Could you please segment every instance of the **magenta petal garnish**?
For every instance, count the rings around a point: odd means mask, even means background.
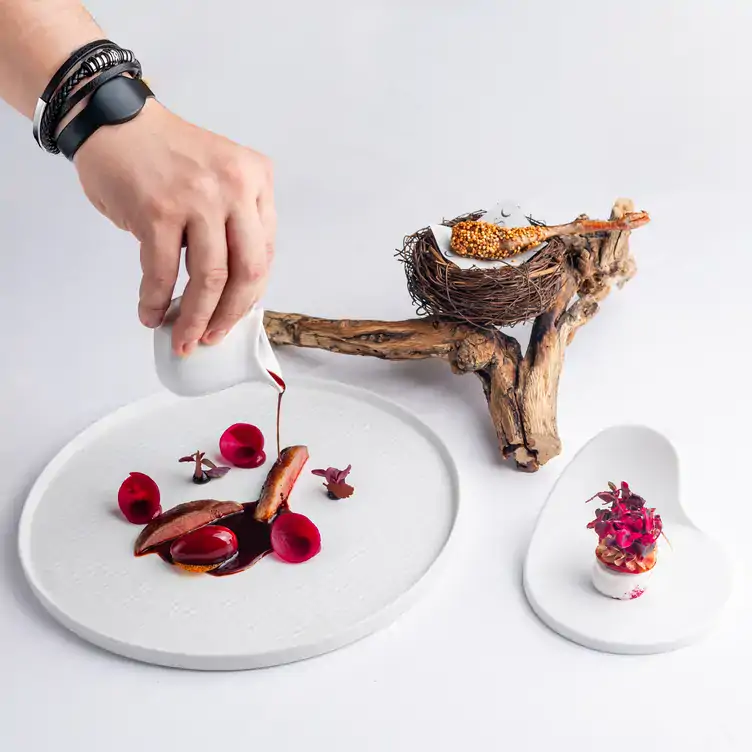
[[[596,556],[609,556],[605,563],[621,571],[636,572],[640,567],[643,571],[655,564],[655,551],[657,540],[662,534],[662,521],[655,509],[647,506],[645,499],[634,493],[626,482],[621,482],[618,487],[613,483],[608,483],[610,491],[598,493],[589,500],[598,499],[606,505],[595,511],[595,517],[586,525],[598,534],[599,542]],[[652,555],[652,560],[648,562],[643,560]]]
[[[131,472],[126,480],[122,483],[118,492],[118,503],[119,507],[128,521],[135,524],[146,524],[156,517],[161,513],[159,486],[147,475],[139,472]]]
[[[624,529],[617,531],[614,537],[614,540],[617,547],[623,549],[627,549],[631,545],[633,541],[633,537],[631,533]]]
[[[227,461],[236,466],[243,468],[253,468],[258,467],[265,462],[266,457],[263,451],[264,445],[264,438],[262,433],[256,426],[245,423],[238,423],[229,427],[222,435],[219,442],[220,452]]]
[[[289,563],[300,563],[306,561],[319,553],[321,549],[321,538],[319,530],[311,520],[302,514],[287,512],[278,515],[272,524],[271,531],[271,544],[274,551],[280,558]]]

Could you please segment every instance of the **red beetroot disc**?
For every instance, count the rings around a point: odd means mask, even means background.
[[[228,528],[216,525],[210,525],[195,530],[182,536],[173,542],[170,548],[170,555],[176,563],[190,565],[211,565],[223,563],[238,552],[238,542],[235,533]]]
[[[222,435],[219,442],[220,452],[227,461],[240,468],[257,468],[265,462],[266,458],[264,451],[264,438],[262,433],[256,426],[245,423],[236,423],[228,428]]]
[[[302,514],[287,512],[278,515],[272,524],[271,533],[271,544],[274,551],[280,558],[289,563],[300,563],[308,560],[320,552],[321,548],[321,538],[319,530],[311,520]]]
[[[160,492],[158,486],[148,475],[138,472],[131,472],[126,480],[122,483],[118,492],[118,505],[128,521],[135,524],[146,524],[163,512],[160,505]]]

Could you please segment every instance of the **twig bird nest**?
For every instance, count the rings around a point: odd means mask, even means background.
[[[404,245],[398,254],[405,264],[408,289],[420,315],[432,315],[467,323],[480,327],[509,326],[534,318],[549,308],[560,291],[565,276],[565,245],[559,237],[553,237],[530,259],[519,265],[504,264],[497,268],[478,268],[463,269],[442,255],[431,228],[424,228],[405,238]],[[461,223],[474,222],[485,212],[479,211],[441,223],[452,228]],[[508,255],[502,248],[496,258],[502,259]],[[487,254],[479,252],[478,256],[488,258]]]
[[[616,231],[630,231],[650,221],[648,213],[627,211],[622,216],[607,220],[591,220],[585,214],[564,225],[548,226],[538,223],[523,227],[504,227],[480,220],[483,211],[463,216],[443,224],[451,229],[450,248],[456,255],[485,262],[494,260],[502,265],[483,269],[476,265],[464,270],[442,254],[432,230],[428,227],[406,238],[400,255],[405,263],[409,290],[420,313],[461,321],[480,327],[510,326],[535,317],[547,310],[555,300],[568,273],[566,246],[561,237],[602,235]],[[508,261],[522,252],[534,249],[542,243],[542,248],[516,266]]]

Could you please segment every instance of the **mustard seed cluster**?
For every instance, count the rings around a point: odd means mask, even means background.
[[[508,228],[481,221],[461,221],[453,227],[450,246],[452,251],[461,256],[479,259],[496,260],[508,258],[517,254],[523,250],[539,243],[546,238],[547,228],[535,226]]]

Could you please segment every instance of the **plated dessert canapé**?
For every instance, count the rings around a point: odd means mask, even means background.
[[[645,499],[634,493],[625,481],[618,486],[610,482],[607,490],[598,493],[587,501],[598,499],[605,505],[595,511],[595,518],[586,526],[596,532],[598,539],[592,571],[592,582],[597,591],[606,596],[621,600],[633,600],[643,595],[653,574],[658,558],[657,543],[662,534],[663,526],[661,518],[654,508],[648,507]]]

